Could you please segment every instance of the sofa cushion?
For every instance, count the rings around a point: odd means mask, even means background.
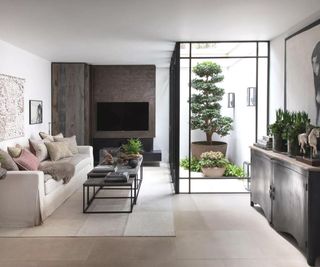
[[[47,148],[45,144],[45,140],[46,139],[42,140],[29,139],[30,149],[33,154],[38,158],[40,162],[45,160],[48,159],[49,156]]]
[[[19,157],[15,158],[13,158],[14,162],[18,165],[19,169],[24,170],[30,170],[30,171],[34,170],[38,170],[39,163],[40,163],[37,157],[30,152],[30,151],[26,149],[22,149],[21,155]]]
[[[73,157],[62,159],[57,162],[66,162],[70,163],[75,166],[75,171],[76,173],[80,171],[89,164],[91,164],[91,158],[89,157],[85,154],[75,154],[77,155],[73,155]]]
[[[43,132],[39,132],[39,134],[42,139],[46,139],[50,141],[50,142],[54,142],[54,137],[61,138],[63,138],[64,137],[62,133],[60,133],[54,136],[51,135]]]
[[[51,179],[53,178],[49,175],[45,175],[45,184],[44,185],[45,195],[47,195],[59,188],[60,188],[62,184],[63,186],[63,180],[57,181],[53,179]],[[47,179],[46,177],[47,176]]]
[[[13,160],[9,154],[5,151],[0,149],[0,157],[1,167],[9,171],[15,171],[19,170],[18,166],[17,165]]]
[[[9,154],[12,158],[17,158],[21,155],[22,149],[22,147],[18,145],[17,145],[14,147],[9,147],[8,145],[7,150]]]
[[[77,154],[79,153],[77,145],[76,137],[75,135],[71,137],[67,137],[63,138],[54,137],[54,141],[57,142],[66,142],[68,146],[68,147],[73,154]]]
[[[66,142],[47,142],[49,143],[45,143],[46,147],[47,147],[50,158],[52,161],[56,161],[60,159],[73,156],[73,155],[68,146]]]

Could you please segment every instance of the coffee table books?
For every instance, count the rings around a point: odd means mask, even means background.
[[[106,176],[104,181],[107,182],[127,182],[129,178],[129,176],[128,172],[109,172]]]

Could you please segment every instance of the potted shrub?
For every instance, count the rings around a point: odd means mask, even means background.
[[[307,113],[305,112],[292,112],[291,115],[291,121],[287,129],[287,149],[288,155],[293,157],[298,155],[299,154],[299,150],[298,135],[306,132],[308,125],[310,125],[310,120]]]
[[[132,138],[128,140],[127,143],[122,145],[121,148],[122,153],[121,154],[121,158],[126,161],[128,161],[128,165],[129,165],[132,167],[136,167],[138,163],[138,159],[143,156],[139,153],[142,152],[142,145],[141,141],[137,138]]]
[[[273,150],[277,152],[286,152],[287,150],[286,140],[287,136],[287,128],[291,121],[291,114],[287,111],[283,111],[282,109],[278,109],[276,112],[276,121],[272,124],[269,125],[269,132],[272,134],[273,138]]]
[[[208,177],[222,177],[224,173],[229,162],[225,157],[224,154],[219,151],[208,151],[210,152],[205,152],[201,154],[200,158],[201,158],[199,163],[201,167],[203,174]]]
[[[222,99],[225,91],[216,84],[223,81],[224,77],[220,66],[213,62],[207,61],[205,62],[199,63],[193,68],[193,72],[198,76],[192,80],[192,86],[197,92],[191,96],[191,125],[192,129],[199,129],[205,132],[206,136],[206,141],[194,142],[192,144],[192,155],[199,159],[202,153],[208,151],[221,151],[225,156],[227,148],[227,144],[223,142],[212,141],[212,137],[215,132],[222,137],[228,135],[232,127],[232,119],[229,117],[225,117],[220,114],[221,106],[219,103]]]

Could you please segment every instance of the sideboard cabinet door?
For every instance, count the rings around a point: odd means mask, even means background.
[[[252,149],[251,154],[251,205],[255,204],[259,204],[263,210],[265,215],[269,222],[271,222],[271,208],[270,189],[272,185],[272,162],[270,158],[259,152]]]
[[[275,160],[273,163],[274,179],[274,197],[272,205],[272,224],[277,231],[288,233],[294,237],[297,242],[299,247],[304,251],[306,250],[307,232],[306,225],[307,227],[307,199],[306,186],[308,173],[301,170],[299,171],[292,168],[292,166],[288,165],[284,162]]]

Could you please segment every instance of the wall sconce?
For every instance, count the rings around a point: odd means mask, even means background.
[[[228,93],[228,108],[234,108],[235,106],[235,93]]]
[[[247,90],[247,106],[256,106],[256,87],[248,87]]]

